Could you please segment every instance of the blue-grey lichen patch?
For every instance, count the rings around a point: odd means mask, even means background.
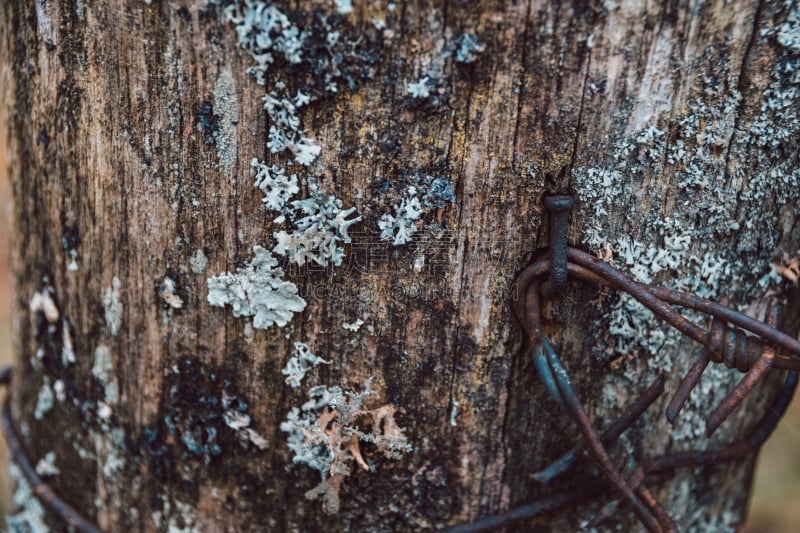
[[[406,85],[406,92],[414,98],[425,99],[429,97],[433,88],[434,90],[436,86],[432,79],[428,76],[424,76],[414,82],[408,82]]]
[[[248,441],[261,450],[268,448],[269,444],[267,439],[262,436],[252,428],[248,427],[251,422],[251,417],[244,412],[234,409],[228,409],[223,414],[223,419],[227,426],[236,432],[237,437],[241,440]],[[225,398],[223,395],[223,406],[228,405]]]
[[[789,10],[788,16],[778,29],[776,37],[779,44],[790,49],[796,54],[800,54],[800,7],[795,0],[786,0],[785,5]]]
[[[38,475],[43,478],[56,476],[60,474],[60,469],[55,465],[56,455],[54,451],[50,451],[36,463],[35,469]]]
[[[475,61],[480,53],[481,53],[485,50],[485,46],[479,42],[476,34],[472,33],[465,33],[460,36],[457,41],[456,56],[456,61],[460,63],[471,63]]]
[[[613,144],[592,147],[592,152],[606,154],[597,164],[575,167],[572,178],[577,187],[584,244],[640,281],[657,283],[715,299],[724,291],[736,302],[762,302],[777,277],[772,262],[783,252],[795,252],[796,244],[786,222],[800,215],[800,172],[793,157],[800,133],[800,55],[789,37],[794,30],[798,7],[793,5],[779,16],[766,21],[778,24],[757,34],[760,49],[776,55],[770,78],[758,80],[767,86],[763,92],[739,92],[738,67],[726,68],[723,59],[702,57],[719,74],[702,80],[695,91],[675,107],[676,112],[655,117],[639,131],[620,131]],[[678,365],[684,368],[693,360],[690,352],[678,357],[687,341],[627,295],[604,296],[602,309],[612,308],[597,324],[597,357],[619,356],[610,383],[638,383],[642,371],[668,371]],[[669,430],[674,441],[687,441],[704,435],[706,415],[737,380],[726,367],[711,365],[681,415],[681,422]],[[687,318],[707,326],[708,316],[687,312]],[[604,402],[599,402],[598,415],[607,412]],[[715,240],[724,240],[732,246],[715,246]],[[641,359],[630,356],[637,353],[648,355]]]
[[[297,110],[311,101],[309,95],[299,91],[292,97],[286,94],[284,83],[277,83],[277,88],[264,96],[264,107],[270,119],[270,123],[267,146],[272,153],[278,153],[288,150],[292,152],[297,163],[308,166],[318,157],[322,147],[304,133]]]
[[[94,446],[94,455],[98,467],[102,473],[104,480],[109,481],[113,480],[125,469],[129,455],[126,449],[125,431],[122,428],[106,426],[100,431],[91,430],[90,433]]]
[[[800,129],[800,54],[800,7],[795,3],[787,2],[787,6],[791,5],[786,21],[776,29],[762,31],[762,38],[776,40],[779,56],[771,72],[772,81],[764,93],[764,100],[760,112],[751,123],[746,125],[746,134],[738,139],[740,143],[751,144],[769,149],[760,155],[760,159],[769,160],[773,159],[779,164],[769,175],[757,180],[770,178],[777,182],[774,189],[778,192],[789,184],[783,176],[797,170],[790,158],[775,158],[776,150],[794,141]]]
[[[453,68],[451,64],[453,58],[457,64],[465,65],[475,62],[485,50],[485,45],[479,42],[477,35],[471,31],[455,36],[449,27],[444,28],[440,27],[433,31],[441,30],[443,38],[435,40],[432,48],[428,53],[416,57],[420,64],[419,72],[422,73],[415,79],[405,83],[405,92],[411,99],[410,103],[413,107],[424,106],[435,108],[445,105],[453,92],[454,87],[451,83]],[[440,26],[441,22],[438,17],[433,16],[429,19],[432,26]]]
[[[165,276],[159,288],[159,295],[164,303],[173,309],[178,309],[182,308],[184,303],[182,298],[178,294],[175,281],[170,276]]]
[[[399,204],[394,205],[393,214],[388,213],[384,213],[378,222],[378,226],[381,231],[381,240],[392,240],[394,245],[401,245],[409,242],[417,229],[416,224],[422,214],[422,207],[418,197],[416,187],[409,186]]]
[[[356,208],[343,209],[341,200],[325,192],[312,177],[308,179],[309,197],[304,199],[292,201],[290,209],[285,209],[281,216],[291,221],[294,228],[290,233],[283,230],[273,233],[277,243],[273,251],[277,254],[285,256],[291,261],[301,266],[311,261],[322,266],[327,266],[329,262],[337,266],[341,265],[344,254],[341,244],[352,241],[347,231],[352,225],[362,220],[360,216],[351,217]]]
[[[232,3],[224,8],[225,18],[234,24],[239,38],[239,44],[250,53],[256,64],[247,70],[255,76],[258,83],[263,85],[266,81],[266,73],[278,55],[291,64],[301,63],[303,46],[306,35],[276,5],[258,0],[245,0]]]
[[[392,240],[394,245],[402,245],[411,241],[418,228],[419,221],[423,214],[432,210],[444,208],[447,203],[453,203],[456,199],[449,181],[442,177],[421,176],[417,175],[411,180],[414,184],[406,187],[400,202],[394,205],[392,213],[384,213],[378,223],[382,240]]]
[[[297,387],[308,372],[320,364],[330,364],[330,361],[325,360],[313,354],[307,344],[300,342],[294,342],[294,352],[281,372],[286,377],[284,382],[293,388]]]
[[[37,421],[43,419],[45,415],[51,411],[54,405],[54,394],[50,382],[50,378],[47,376],[43,376],[43,383],[40,389],[37,397],[37,401],[34,413],[34,417]]]
[[[389,458],[395,459],[413,450],[394,418],[397,408],[388,404],[372,409],[365,409],[364,400],[375,392],[371,388],[371,380],[367,380],[361,392],[345,392],[339,387],[316,386],[308,391],[308,400],[300,407],[293,407],[281,425],[281,430],[288,433],[288,446],[294,455],[293,462],[305,464],[319,471],[322,479],[319,485],[305,494],[308,499],[322,498],[325,512],[336,513],[339,509],[339,489],[343,478],[352,474],[352,470],[357,466],[366,471],[372,470],[360,449],[360,443],[370,443],[379,452]]]
[[[203,274],[208,264],[208,259],[203,249],[198,248],[192,255],[189,261],[189,263],[192,273],[199,275]]]
[[[265,329],[273,325],[285,326],[295,313],[302,311],[306,305],[305,301],[299,296],[297,286],[290,282],[283,280],[284,272],[270,251],[260,246],[253,246],[254,259],[234,273],[226,272],[207,280],[208,290],[208,302],[212,305],[222,307],[231,305],[234,317],[245,316],[253,316],[253,328]]]
[[[353,322],[349,323],[346,322],[342,323],[342,328],[351,332],[357,332],[365,322],[361,319],[358,319]]]
[[[342,201],[328,193],[312,178],[308,179],[309,196],[300,200],[291,200],[299,191],[296,174],[287,176],[284,168],[276,165],[269,166],[255,159],[250,163],[256,173],[255,185],[264,193],[264,205],[278,214],[273,222],[280,223],[289,222],[293,227],[291,232],[283,230],[272,233],[277,243],[273,250],[275,254],[285,256],[293,263],[302,266],[311,261],[325,267],[330,263],[339,266],[344,256],[344,251],[341,244],[350,242],[348,231],[351,226],[361,220],[360,216],[351,217],[356,208],[343,209]]]
[[[165,499],[161,514],[167,517],[166,529],[167,533],[203,533],[201,521],[196,516],[196,511],[195,507],[191,505],[174,499],[174,505],[170,505],[169,501]],[[161,521],[161,515],[158,520]]]
[[[312,178],[308,179],[309,196],[299,200],[291,200],[299,190],[295,174],[287,177],[284,168],[275,165],[269,166],[255,159],[250,163],[256,174],[255,185],[264,192],[266,206],[277,213],[276,223],[288,222],[293,226],[291,231],[282,230],[272,233],[276,243],[271,252],[260,246],[254,247],[255,259],[235,274],[225,273],[208,280],[209,293],[208,300],[212,305],[220,306],[231,305],[235,316],[254,316],[253,327],[263,329],[275,324],[281,327],[287,324],[293,314],[305,309],[305,302],[298,294],[296,284],[283,280],[284,272],[272,254],[282,255],[301,267],[310,261],[323,266],[330,264],[340,265],[344,256],[343,244],[351,241],[347,230],[362,218],[354,215],[355,208],[343,209],[341,200],[325,192]]]
[[[219,71],[214,87],[215,113],[217,128],[212,134],[215,141],[219,163],[222,169],[227,172],[231,170],[236,162],[238,155],[238,139],[236,126],[238,122],[238,101],[234,81],[230,70],[224,68]]]
[[[46,511],[19,469],[14,463],[10,462],[8,466],[10,475],[16,486],[13,494],[12,511],[6,517],[6,523],[10,532],[35,533],[51,531],[50,526],[45,522]]]
[[[120,282],[119,278],[115,276],[112,281],[112,285],[105,290],[103,298],[104,313],[106,325],[109,332],[112,336],[116,336],[121,325],[123,308],[120,298]]]
[[[417,186],[422,190],[423,194],[421,200],[423,207],[428,208],[443,209],[447,203],[454,203],[456,199],[450,181],[440,176],[435,177],[425,176],[416,179]]]
[[[269,166],[255,158],[251,162],[251,166],[255,172],[255,181],[254,185],[262,191],[264,195],[263,202],[268,209],[282,213],[289,206],[289,202],[299,191],[297,174],[291,174],[287,176],[284,168],[278,165],[273,165]]]
[[[352,0],[333,0],[338,14],[345,15],[352,13],[353,9],[353,5]]]
[[[162,417],[157,423],[143,428],[139,440],[143,461],[149,464],[150,472],[159,483],[177,483],[196,479],[199,468],[206,468],[214,461],[234,461],[239,453],[258,453],[268,447],[268,441],[258,433],[256,423],[248,412],[249,404],[238,387],[236,374],[215,366],[206,365],[189,358],[181,358],[166,377],[165,386],[168,394],[160,407]],[[230,438],[232,431],[236,440]]]
[[[241,47],[248,51],[255,63],[249,70],[259,84],[267,84],[266,74],[274,63],[281,63],[284,70],[294,70],[303,71],[306,85],[314,88],[312,98],[338,93],[341,82],[354,91],[359,81],[371,78],[378,59],[372,51],[371,36],[343,23],[343,18],[338,14],[327,15],[319,10],[286,13],[273,4],[259,0],[237,0],[224,8],[224,18],[235,25]],[[305,19],[305,28],[293,19]],[[273,81],[278,77],[273,70],[269,81]]]
[[[106,345],[100,344],[95,348],[93,359],[92,374],[103,391],[103,401],[107,404],[112,405],[116,404],[119,398],[119,388],[116,376],[113,372],[113,367],[110,350]]]

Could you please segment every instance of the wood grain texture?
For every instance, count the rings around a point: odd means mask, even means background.
[[[265,91],[246,71],[254,63],[215,7],[202,2],[109,0],[98,5],[68,0],[41,0],[0,7],[3,81],[8,82],[10,168],[14,191],[17,368],[15,413],[34,461],[55,449],[61,473],[51,483],[68,501],[109,531],[156,531],[193,525],[202,531],[324,530],[403,531],[431,529],[493,513],[546,493],[529,475],[572,445],[577,432],[555,409],[535,377],[508,303],[513,276],[547,243],[540,202],[544,193],[579,193],[570,239],[599,252],[586,229],[600,227],[612,247],[622,236],[663,249],[672,233],[692,236],[684,262],[653,276],[659,283],[699,273],[703,257],[716,253],[728,268],[713,288],[756,310],[764,308],[766,289],[755,286],[773,260],[798,249],[797,124],[786,121],[755,141],[743,141],[765,110],[780,62],[796,61],[796,51],[775,41],[789,10],[779,2],[462,2],[356,3],[353,14],[338,17],[327,2],[293,2],[280,6],[300,27],[315,28],[322,13],[365,55],[352,60],[336,95],[321,96],[302,112],[303,126],[324,149],[307,173],[363,217],[342,267],[289,271],[309,306],[286,327],[248,332],[248,320],[207,304],[207,278],[247,263],[255,244],[269,245],[274,225],[251,178],[250,159],[288,163],[265,148],[269,123],[261,102]],[[366,448],[374,472],[356,472],[343,481],[341,512],[330,517],[303,494],[318,483],[318,472],[292,462],[279,424],[306,396],[285,386],[281,373],[295,341],[307,342],[316,354],[334,362],[313,372],[306,381],[357,390],[371,376],[381,403],[394,403],[415,451],[396,461]],[[639,360],[618,359],[607,319],[616,299],[594,288],[572,283],[564,302],[549,306],[547,328],[561,352],[591,417],[610,417],[656,376],[661,363],[633,340]],[[684,529],[711,523],[722,529],[736,527],[744,513],[752,463],[709,472],[683,472],[656,492]],[[378,241],[377,222],[401,197],[414,175],[443,176],[453,183],[457,201],[424,216],[425,252]],[[627,444],[638,455],[707,445],[704,438],[669,430],[659,411],[634,430]],[[207,401],[224,393],[246,400],[254,428],[271,442],[266,451],[240,445]],[[77,363],[61,365],[65,322],[50,324],[28,306],[45,277],[71,335]],[[167,428],[165,417],[192,428],[217,427],[220,455],[193,455]],[[92,372],[98,347],[108,348],[120,396],[107,420],[97,411],[105,393]],[[296,66],[276,62],[273,76],[314,91],[318,56]],[[714,440],[725,443],[758,417],[770,392],[766,386]],[[34,414],[44,377],[65,382],[68,399],[37,421]],[[668,391],[691,362],[690,344],[676,340],[659,347],[658,356],[675,361]],[[235,141],[209,140],[201,118],[204,101],[235,131]],[[472,63],[456,63],[451,52],[462,34],[475,33],[486,47]],[[546,518],[542,528],[573,530],[598,504]],[[410,97],[405,86],[431,73],[441,82],[435,97],[421,102]],[[175,280],[184,306],[173,310],[158,295],[165,275]],[[115,335],[107,314],[115,277],[119,282],[120,322]],[[739,378],[720,371],[706,391]],[[366,322],[356,333],[341,328],[359,317]],[[617,517],[626,529],[636,522],[626,509]],[[414,254],[426,253],[426,266],[415,273]],[[209,260],[206,269],[193,266],[199,250]],[[71,271],[69,249],[77,251],[78,271]],[[616,172],[614,180],[595,179],[598,171]],[[672,157],[679,140],[689,155]]]

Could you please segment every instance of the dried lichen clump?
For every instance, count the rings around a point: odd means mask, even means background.
[[[800,249],[793,258],[788,258],[784,257],[783,264],[774,264],[772,265],[777,274],[795,285],[800,284]]]
[[[370,386],[371,380],[367,380],[361,392],[344,392],[338,387],[316,386],[309,391],[309,400],[300,408],[294,407],[289,413],[286,421],[281,424],[281,430],[288,433],[288,448],[294,453],[293,462],[305,464],[321,472],[322,479],[319,485],[305,494],[308,499],[322,498],[324,511],[335,514],[340,508],[339,489],[344,478],[352,473],[353,462],[368,472],[371,468],[360,451],[360,442],[370,443],[387,457],[395,459],[412,450],[403,432],[394,419],[397,409],[389,404],[372,409],[363,409],[364,399],[374,393]]]

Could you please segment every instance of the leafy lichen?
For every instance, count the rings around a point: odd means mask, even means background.
[[[285,326],[295,313],[302,311],[307,304],[298,294],[298,289],[293,283],[283,280],[284,271],[278,266],[278,262],[269,251],[260,246],[253,246],[254,259],[242,268],[237,269],[236,273],[224,273],[207,280],[208,290],[208,302],[212,305],[222,307],[231,305],[234,317],[245,316],[253,316],[253,328],[265,329],[273,325]]]
[[[286,377],[284,382],[294,388],[298,387],[308,371],[320,364],[330,364],[330,362],[319,357],[312,353],[307,344],[300,342],[294,342],[294,351],[281,373]]]
[[[341,200],[326,193],[313,179],[309,178],[308,183],[310,196],[306,199],[291,201],[291,209],[285,209],[282,216],[292,221],[295,230],[288,232],[284,230],[272,233],[277,242],[273,250],[276,254],[285,256],[301,267],[311,260],[321,266],[327,266],[329,262],[339,266],[344,256],[344,251],[340,244],[352,241],[348,233],[349,227],[361,220],[360,216],[348,218],[355,212],[355,208],[343,210]]]

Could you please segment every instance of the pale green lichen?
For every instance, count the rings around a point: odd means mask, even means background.
[[[282,84],[278,84],[280,89],[274,90],[264,96],[264,107],[270,119],[270,123],[267,146],[272,153],[278,153],[288,150],[292,152],[297,163],[308,166],[321,154],[321,147],[314,140],[307,136],[301,126],[298,114],[299,108],[309,103],[311,98],[299,90],[293,98],[286,95]]]
[[[313,179],[308,178],[309,197],[291,202],[291,209],[284,209],[280,218],[290,220],[295,228],[290,232],[282,230],[272,233],[277,242],[273,250],[276,254],[288,257],[290,261],[300,266],[310,261],[322,266],[327,266],[329,262],[340,266],[344,256],[344,251],[340,244],[352,242],[347,230],[362,219],[359,215],[348,219],[355,212],[355,208],[343,209],[341,200],[325,192]]]
[[[119,397],[119,389],[117,380],[113,371],[113,367],[110,350],[107,346],[100,344],[95,348],[92,370],[92,374],[104,391],[104,402],[110,405],[117,404]]]
[[[306,180],[309,196],[299,200],[293,199],[300,191],[300,176],[296,173],[287,173],[283,166],[265,164],[254,158],[251,163],[256,175],[255,184],[264,194],[265,207],[278,213],[275,223],[289,222],[291,228],[272,233],[276,242],[271,251],[259,246],[255,246],[256,257],[252,263],[238,270],[236,274],[225,273],[208,280],[208,302],[218,306],[232,305],[234,316],[254,316],[253,327],[266,328],[274,324],[284,326],[294,313],[303,309],[305,305],[294,284],[283,279],[284,273],[272,254],[284,256],[292,263],[302,266],[310,262],[323,266],[341,264],[345,253],[341,244],[351,242],[347,229],[361,218],[353,215],[356,208],[342,209],[342,201],[326,193],[312,177]],[[250,70],[261,84],[268,82],[266,74],[278,54],[290,64],[298,65],[304,61],[304,44],[310,35],[296,26],[284,12],[273,4],[257,0],[238,0],[224,7],[225,18],[235,24],[241,46],[249,51],[256,63]],[[268,147],[274,155],[290,150],[296,163],[306,166],[311,165],[321,153],[321,147],[307,135],[301,124],[299,110],[311,101],[311,95],[301,90],[289,91],[279,72],[270,76],[270,86],[262,99],[269,120]],[[339,44],[339,34],[324,21],[321,26],[327,28],[327,47],[330,51]],[[325,90],[336,93],[336,86],[332,77]],[[338,68],[329,65],[325,74],[326,81]]]
[[[400,203],[395,205],[393,214],[385,213],[381,216],[378,225],[381,232],[381,240],[392,240],[394,245],[401,245],[410,242],[417,229],[416,222],[422,215],[422,207],[415,187],[408,187],[406,194],[403,198]]]
[[[253,429],[249,427],[251,422],[251,417],[247,414],[237,409],[227,409],[222,416],[226,425],[234,431],[238,439],[243,442],[250,442],[261,450],[266,450],[269,446],[268,440]],[[223,405],[225,403],[223,397]]]
[[[429,76],[424,76],[415,82],[410,82],[406,84],[406,92],[414,98],[425,99],[429,97],[432,89],[436,87]]]
[[[164,303],[173,309],[178,309],[182,308],[184,303],[182,298],[178,295],[176,283],[171,277],[165,276],[159,289],[159,295]]]
[[[37,420],[42,420],[46,414],[47,414],[53,409],[55,397],[51,385],[49,376],[43,376],[43,383],[40,389],[37,397],[37,401],[34,413],[34,418]]]
[[[266,74],[277,53],[290,63],[301,63],[303,43],[306,36],[276,5],[258,0],[244,0],[231,3],[224,10],[225,18],[234,24],[239,38],[239,44],[250,53],[256,64],[248,69],[256,78],[257,82],[263,85],[266,80]]]
[[[100,432],[93,430],[90,431],[90,436],[94,446],[94,459],[97,463],[97,467],[101,470],[103,477],[107,482],[114,479],[125,469],[128,456],[126,445],[125,433],[123,429],[114,427],[109,427],[106,423],[102,423],[103,428]]]
[[[456,61],[460,63],[473,63],[481,53],[485,50],[485,46],[479,42],[477,36],[472,33],[465,33],[457,40]]]
[[[35,467],[36,473],[42,478],[58,476],[61,473],[59,468],[55,465],[56,457],[55,452],[51,451],[45,454],[45,456],[38,461]]]
[[[777,56],[764,93],[740,95],[735,73],[706,78],[686,101],[678,104],[679,113],[657,116],[639,131],[619,131],[613,144],[593,147],[593,152],[605,154],[601,161],[573,169],[573,181],[577,187],[583,244],[640,281],[678,289],[716,300],[724,293],[738,303],[761,302],[781,281],[772,263],[793,241],[790,224],[800,213],[800,172],[793,157],[800,134],[800,57],[788,39],[798,7],[792,6],[785,24],[779,21],[776,27],[785,34],[779,39],[777,30],[761,31],[759,46],[771,44]],[[602,309],[610,309],[592,325],[597,345],[592,354],[614,368],[600,385],[605,394],[595,404],[595,416],[606,417],[619,411],[618,396],[641,385],[641,376],[667,372],[682,374],[692,362],[699,347],[659,320],[630,296],[613,292],[602,297]],[[709,365],[680,415],[680,423],[667,427],[659,412],[645,414],[647,425],[669,433],[672,443],[707,442],[705,418],[739,380],[739,375],[723,365]],[[698,511],[677,518],[683,524],[705,525],[711,522]],[[687,319],[707,328],[711,319],[705,315],[681,309]],[[667,506],[672,509],[697,507],[671,498]],[[748,109],[752,98],[760,99],[761,108]],[[738,412],[733,414],[728,424],[737,424]],[[735,515],[720,521],[729,524],[735,523]]]
[[[347,322],[342,323],[342,327],[346,330],[353,332],[357,332],[364,323],[363,319],[358,319],[351,323],[347,323]]]
[[[202,275],[205,271],[208,264],[208,259],[202,249],[197,249],[192,255],[189,262],[192,273],[198,275]]]
[[[255,172],[255,180],[254,185],[261,190],[264,194],[263,202],[268,209],[282,213],[288,208],[290,200],[299,192],[297,173],[287,176],[284,168],[278,165],[273,165],[269,166],[255,158],[251,162],[251,166]]]
[[[441,177],[437,177],[414,175],[410,180],[415,184],[407,186],[399,203],[393,205],[393,213],[384,213],[378,223],[382,240],[392,241],[395,246],[401,245],[411,242],[414,235],[417,231],[419,222],[422,215],[436,209],[443,209],[447,203],[453,203],[456,199],[449,181]],[[420,263],[424,263],[424,256]]]

